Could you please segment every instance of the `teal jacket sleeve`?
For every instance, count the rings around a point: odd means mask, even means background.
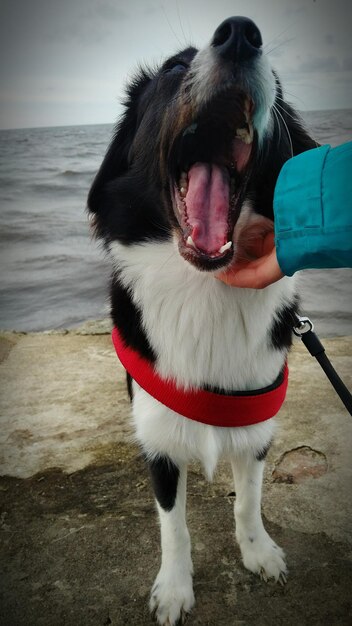
[[[303,153],[287,161],[281,171],[276,185],[274,197],[274,218],[276,251],[279,264],[284,274],[291,275],[300,269],[315,268],[333,268],[352,267],[352,141],[335,148],[326,145]]]

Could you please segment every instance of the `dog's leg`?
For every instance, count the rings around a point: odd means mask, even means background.
[[[152,481],[156,499],[160,522],[162,556],[160,569],[151,591],[150,608],[160,625],[174,626],[181,619],[181,624],[194,604],[194,598],[192,581],[193,565],[192,567],[190,538],[186,522],[186,496],[187,466],[176,467],[168,457],[149,462]]]
[[[266,581],[270,578],[274,578],[282,584],[286,582],[287,567],[284,560],[285,556],[283,550],[273,541],[264,528],[261,515],[261,494],[264,465],[264,460],[259,460],[249,453],[237,458],[232,461],[232,467],[234,476],[236,496],[235,505],[236,537],[240,547],[244,564],[247,569],[258,574]]]

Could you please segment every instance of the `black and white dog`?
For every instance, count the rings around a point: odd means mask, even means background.
[[[291,322],[297,303],[293,281],[286,277],[263,290],[232,288],[215,279],[214,274],[229,265],[241,252],[238,241],[248,226],[257,223],[260,227],[272,219],[273,190],[282,164],[290,157],[316,145],[304,130],[295,111],[284,100],[280,84],[263,51],[260,31],[250,19],[233,16],[218,27],[209,45],[200,51],[190,47],[169,58],[158,71],[140,71],[128,90],[127,107],[89,194],[88,205],[97,235],[102,239],[113,260],[111,298],[113,322],[125,344],[150,364],[162,382],[172,380],[180,389],[205,390],[223,395],[236,391],[244,392],[269,387],[282,372],[291,342]],[[187,464],[199,459],[210,478],[220,457],[228,457],[233,469],[236,494],[235,512],[236,534],[245,567],[267,579],[286,580],[285,555],[265,531],[261,517],[261,489],[265,455],[274,434],[273,419],[238,427],[208,425],[177,413],[151,395],[129,375],[135,432],[149,465],[160,518],[162,554],[161,567],[152,589],[150,606],[160,625],[173,625],[193,607],[191,544],[185,518]]]

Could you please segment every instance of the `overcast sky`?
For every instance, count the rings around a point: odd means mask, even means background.
[[[190,43],[199,47],[206,44],[221,21],[232,15],[245,15],[254,19],[262,33],[265,51],[280,74],[289,100],[302,110],[352,108],[352,52],[351,45],[352,1],[346,0],[125,0],[0,0],[0,128],[6,128],[115,122],[120,110],[119,102],[126,79],[141,61],[152,64]]]

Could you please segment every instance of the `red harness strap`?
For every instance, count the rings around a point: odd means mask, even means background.
[[[288,367],[286,363],[282,374],[277,381],[266,390],[259,390],[248,392],[239,392],[232,395],[228,395],[202,390],[184,390],[176,386],[175,382],[163,379],[156,373],[153,365],[136,351],[125,344],[116,327],[112,330],[112,339],[118,356],[125,369],[140,386],[152,396],[167,407],[187,418],[209,425],[224,427],[236,427],[259,423],[273,417],[280,409],[285,399],[288,382]]]

